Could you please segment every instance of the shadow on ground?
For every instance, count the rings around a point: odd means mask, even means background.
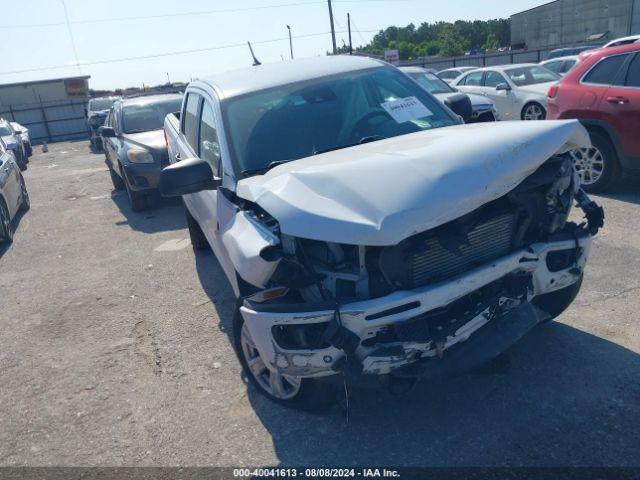
[[[323,414],[310,414],[289,410],[267,400],[249,385],[248,397],[258,417],[270,434],[281,466],[309,465],[480,466],[548,466],[633,465],[640,439],[640,431],[633,426],[640,424],[640,355],[616,344],[556,321],[537,327],[510,351],[508,362],[498,362],[494,367],[438,383],[419,383],[412,391],[396,397],[385,390],[357,390],[352,393],[348,414],[340,405]],[[227,282],[219,282],[225,275],[212,252],[196,252],[197,271],[204,289],[218,312],[221,328],[232,339],[231,327],[235,303],[233,292]]]
[[[621,180],[614,185],[606,192],[592,195],[634,204],[640,204],[640,175],[636,174],[628,174]]]
[[[186,227],[186,223],[182,201],[178,198],[159,198],[152,207],[141,212],[134,212],[131,208],[128,197],[125,191],[118,191],[114,190],[111,194],[112,199],[126,219],[126,220],[115,223],[119,226],[127,225],[134,230],[146,233],[155,233],[165,231],[172,231],[182,229]]]

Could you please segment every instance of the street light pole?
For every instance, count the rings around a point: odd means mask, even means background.
[[[329,13],[330,19],[330,23],[332,36],[333,50],[333,55],[337,54],[337,48],[335,31],[334,20],[333,16],[331,0],[327,0],[328,2]]]
[[[292,42],[292,34],[290,25],[286,25],[288,31],[290,43],[290,54],[292,60],[294,58]]]

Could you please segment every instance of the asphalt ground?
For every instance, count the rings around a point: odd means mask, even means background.
[[[605,196],[593,196],[606,210],[606,227],[595,240],[582,291],[572,307],[556,321],[537,328],[511,350],[508,360],[492,368],[436,384],[419,383],[410,393],[397,397],[384,390],[355,391],[351,398],[348,420],[341,407],[322,415],[300,413],[272,404],[243,382],[239,365],[230,344],[229,329],[235,298],[213,254],[192,251],[180,202],[163,200],[159,207],[142,213],[132,213],[125,193],[113,191],[102,155],[90,153],[87,142],[56,143],[44,154],[38,146],[25,175],[33,208],[17,221],[14,245],[0,252],[0,465],[107,465],[112,466],[179,465],[250,466],[272,465],[519,466],[637,466],[640,462],[640,341],[638,322],[640,279],[640,181],[627,180]]]

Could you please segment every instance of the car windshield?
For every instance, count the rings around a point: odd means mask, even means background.
[[[123,133],[136,133],[161,129],[164,123],[165,116],[170,113],[179,111],[182,103],[182,98],[174,98],[176,99],[165,100],[149,103],[143,103],[124,106],[122,110],[123,128]]]
[[[9,127],[5,125],[0,125],[0,136],[6,136],[13,135],[13,133]]]
[[[276,164],[307,157],[320,152],[342,148],[356,144],[455,124],[456,120],[446,112],[443,106],[418,85],[395,68],[383,67],[361,71],[350,72],[250,93],[228,100],[223,107],[227,121],[233,160],[239,170],[247,175],[265,170]]]
[[[509,69],[506,69],[505,72],[516,86],[524,86],[549,82],[554,82],[560,80],[561,76],[543,67],[535,66],[528,66],[526,67],[521,67]]]
[[[432,73],[426,72],[409,72],[408,74],[422,86],[428,91],[432,94],[447,93],[452,93],[456,91],[445,82],[436,75]]]
[[[108,110],[111,106],[115,100],[115,98],[106,98],[102,99],[94,99],[89,101],[89,111],[99,111]]]

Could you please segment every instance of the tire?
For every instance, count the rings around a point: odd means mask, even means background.
[[[6,204],[2,198],[0,198],[0,244],[11,244],[13,241],[13,229],[8,209]]]
[[[145,194],[141,192],[135,191],[130,188],[129,182],[124,174],[123,182],[130,202],[131,207],[134,212],[139,212],[145,210],[147,207],[147,199]]]
[[[191,243],[194,250],[211,250],[210,245],[207,240],[200,226],[190,213],[187,208],[183,203]]]
[[[26,185],[24,178],[24,177],[21,176],[21,207],[20,207],[23,212],[26,212],[30,210],[30,200]]]
[[[521,120],[542,120],[546,119],[546,111],[544,107],[540,104],[536,102],[528,102],[523,108],[521,114]],[[533,118],[534,115],[537,118]]]
[[[606,134],[593,130],[589,132],[593,148],[587,149],[579,149],[571,151],[570,154],[574,162],[574,167],[580,176],[583,190],[592,193],[602,192],[609,188],[619,179],[621,170],[616,150]]]
[[[549,314],[552,317],[541,323],[548,323],[564,312],[572,303],[580,291],[583,280],[583,275],[581,275],[578,281],[571,285],[562,289],[546,294],[544,294],[534,298],[532,303]]]
[[[109,166],[109,171],[111,179],[113,186],[114,189],[119,191],[121,190],[125,187],[123,179]]]
[[[309,412],[319,412],[327,410],[337,403],[340,398],[340,389],[334,385],[309,378],[290,378],[292,383],[297,383],[297,387],[293,387],[285,377],[278,375],[272,377],[273,373],[265,367],[263,375],[270,379],[280,377],[284,391],[287,384],[291,387],[286,398],[277,396],[265,388],[266,379],[259,381],[249,367],[248,358],[245,352],[242,338],[248,331],[244,325],[244,321],[238,307],[236,308],[233,325],[233,335],[234,345],[246,379],[264,396],[274,402],[289,408]]]

